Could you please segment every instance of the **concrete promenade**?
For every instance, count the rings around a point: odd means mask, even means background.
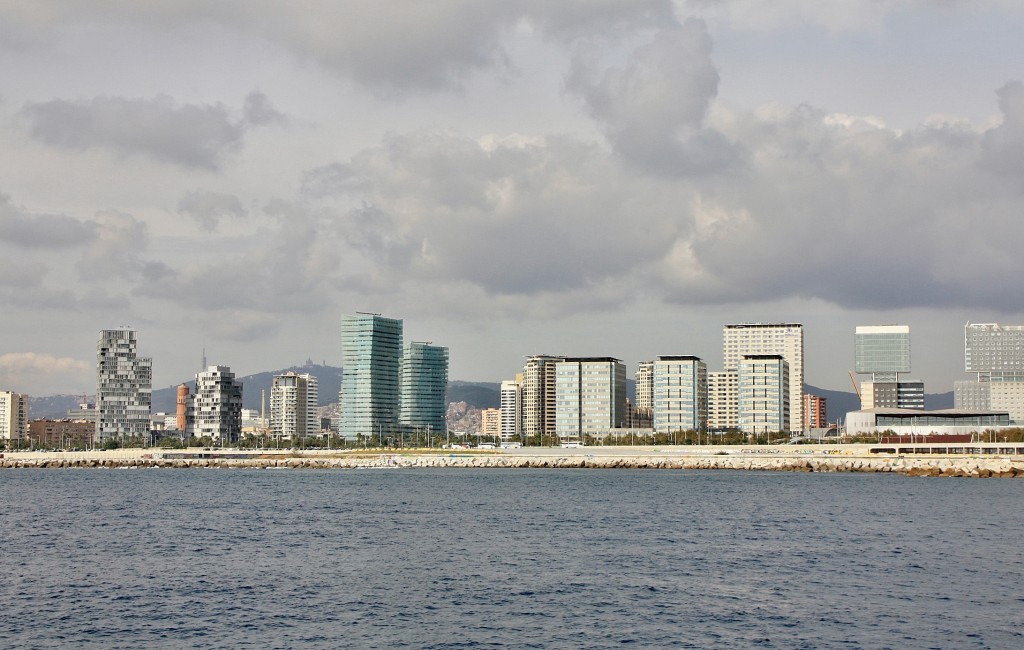
[[[109,451],[58,452],[6,452],[0,462],[0,468],[248,468],[253,469],[492,468],[680,469],[817,472],[886,472],[917,476],[988,477],[1024,477],[1024,455],[1000,453],[1002,445],[981,443],[957,449],[957,453],[938,453],[934,445],[900,446],[901,450],[927,453],[885,454],[871,453],[878,445],[682,446],[562,448],[538,447],[495,450],[292,450],[166,449],[132,449]]]

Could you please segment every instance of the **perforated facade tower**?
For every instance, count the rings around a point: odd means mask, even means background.
[[[147,441],[150,437],[150,419],[152,388],[152,359],[137,357],[137,334],[135,330],[124,328],[102,331],[97,346],[96,407],[97,412],[95,442],[102,444],[109,440],[141,439]]]

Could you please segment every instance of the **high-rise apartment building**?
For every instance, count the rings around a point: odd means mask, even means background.
[[[793,431],[800,430],[803,423],[804,367],[803,326],[797,323],[746,323],[725,325],[723,332],[723,367],[724,371],[737,370],[744,355],[778,355],[783,357],[788,364],[789,381],[788,392],[792,405],[789,414],[789,418],[783,429]]]
[[[967,323],[965,327],[965,371],[977,375],[973,381],[955,381],[954,390],[955,407],[961,409],[1009,411],[1011,421],[1018,422],[1024,420],[1024,325],[1003,325],[992,323]]]
[[[399,423],[407,429],[439,434],[446,432],[446,400],[448,380],[449,354],[448,348],[421,342],[411,342],[406,345],[400,361],[400,378]]]
[[[481,417],[480,434],[489,440],[492,441],[500,437],[504,440],[503,436],[501,436],[502,425],[501,410],[489,408],[481,410]]]
[[[659,356],[653,364],[653,429],[659,433],[669,433],[677,431],[694,431],[703,432],[708,430],[708,375],[705,362],[698,357],[686,355],[687,356]]]
[[[809,394],[804,394],[804,415],[805,419],[804,430],[822,429],[828,427],[827,413],[827,401],[826,397]]]
[[[514,380],[506,380],[501,383],[500,390],[500,411],[501,437],[503,441],[510,441],[518,437],[522,437],[522,396],[523,374],[519,373]]]
[[[317,413],[319,397],[317,376],[307,373],[288,372],[284,374],[273,376],[270,401],[271,414],[270,419],[271,436],[276,439],[294,440],[318,436],[320,432],[320,422]]]
[[[789,390],[791,385],[787,360],[781,355],[745,355],[740,358],[738,372],[739,396],[739,406],[738,410],[740,430],[752,435],[785,431],[791,419]]]
[[[398,425],[400,394],[400,366],[402,354],[403,320],[383,317],[378,314],[359,313],[343,316],[341,329],[343,366],[340,396],[340,435],[348,439],[355,439],[358,435],[389,434]]]
[[[141,439],[148,442],[150,437],[150,416],[152,393],[152,359],[137,357],[137,334],[135,330],[127,328],[102,330],[97,347],[96,401],[96,442],[102,444],[109,440]]]
[[[563,358],[547,355],[536,355],[528,358],[524,367],[522,389],[522,412],[523,434],[526,438],[541,441],[548,441],[555,435],[556,423],[556,384],[555,365]]]
[[[555,363],[555,392],[556,396],[555,433],[563,441],[581,440],[584,435],[604,435],[610,433],[612,429],[623,428],[626,418],[626,367],[620,360],[608,357],[562,358]]]
[[[736,370],[713,372],[708,373],[708,417],[709,429],[719,431],[731,428],[738,428],[738,375]]]
[[[653,409],[654,405],[654,361],[639,361],[635,377],[635,390],[636,398],[634,407],[638,410],[647,409]]]
[[[29,400],[28,395],[5,391],[0,391],[0,441],[8,445],[26,439],[28,432],[28,422]]]
[[[190,436],[196,438],[209,437],[216,446],[223,446],[238,443],[241,434],[242,384],[236,380],[235,375],[229,367],[212,365],[196,375],[196,391],[190,398],[190,405],[187,429]]]

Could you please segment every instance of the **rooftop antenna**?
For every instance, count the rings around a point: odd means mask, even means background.
[[[207,366],[207,358],[205,350],[205,346],[203,347],[202,356],[202,363],[200,371],[202,372],[206,370]]]

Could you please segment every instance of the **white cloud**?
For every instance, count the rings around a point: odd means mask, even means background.
[[[0,384],[4,389],[33,394],[50,394],[54,392],[72,392],[77,386],[88,385],[92,370],[91,364],[79,359],[54,356],[50,354],[30,352],[15,352],[0,355]]]

